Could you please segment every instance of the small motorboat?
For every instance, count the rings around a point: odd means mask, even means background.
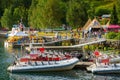
[[[120,73],[120,64],[113,64],[109,65],[99,66],[97,66],[91,69],[92,73],[97,74],[106,74],[106,73],[110,74],[113,73],[111,74],[116,73]]]
[[[47,71],[56,71],[69,70],[73,68],[79,61],[79,59],[75,57],[71,57],[71,56],[65,53],[66,54],[58,53],[44,52],[42,51],[42,53],[30,54],[26,56],[19,58],[13,65],[9,66],[7,70],[10,72],[32,72]],[[40,49],[42,50],[44,49]]]
[[[88,67],[87,68],[88,71],[93,73],[96,74],[107,74],[120,73],[120,63],[118,63],[118,59],[120,58],[117,59],[113,58],[115,59],[110,59],[110,58],[104,55],[102,55],[100,56],[98,51],[93,54],[97,55],[96,58],[95,64],[92,65]]]

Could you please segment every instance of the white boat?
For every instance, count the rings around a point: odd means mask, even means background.
[[[8,34],[7,32],[6,37],[19,36],[28,36],[28,35],[25,31],[21,31],[20,28],[21,27],[23,27],[25,29],[24,23],[23,25],[21,21],[19,25],[13,25],[12,29]]]
[[[110,59],[110,58],[106,56],[106,58],[103,54],[102,56],[96,56],[96,60],[95,64],[91,65],[92,66],[87,67],[87,70],[95,74],[108,74],[113,73],[111,74],[116,73],[120,73],[120,63],[118,63],[120,59],[118,56],[118,58],[114,58]],[[97,53],[99,53],[98,51]],[[95,54],[95,53],[94,52],[94,54]]]
[[[104,74],[109,73],[107,74],[113,73],[111,74],[116,73],[120,73],[120,63],[116,63],[116,61],[111,62],[110,61],[113,61],[112,60],[111,58],[108,63],[108,61],[107,60],[109,59],[105,59],[104,58],[105,63],[100,63],[96,62],[96,63],[88,67],[87,66],[87,71],[90,72],[94,73],[95,74]],[[115,60],[117,59],[113,59],[114,60]]]
[[[52,57],[48,56],[50,57],[46,57],[44,52],[44,54],[43,55],[43,52],[41,56],[41,54],[32,54],[32,58],[30,54],[30,57],[29,55],[21,58],[17,61],[13,65],[9,66],[7,70],[10,72],[32,72],[47,71],[55,71],[68,70],[72,69],[79,61],[79,59],[77,58],[73,58],[69,56],[64,56],[63,54],[60,58],[59,55],[52,55]],[[42,56],[44,55],[44,57]]]
[[[109,73],[107,74],[113,73],[111,74],[116,73],[120,73],[120,64],[110,64],[112,65],[99,66],[97,66],[91,69],[92,73],[97,74],[104,74]]]
[[[20,31],[18,32],[8,34],[8,37],[13,36],[28,36],[28,34],[24,32]]]
[[[31,72],[46,71],[55,71],[68,70],[72,69],[79,60],[76,58],[70,58],[72,59],[58,61],[54,62],[56,61],[48,61],[50,62],[46,61],[48,62],[45,61],[41,62],[37,62],[33,64],[32,62],[31,65],[26,64],[25,66],[25,64],[21,64],[13,65],[9,67],[8,68],[7,70],[11,72]]]
[[[115,58],[113,57],[111,60],[110,58],[110,63],[119,63],[120,61],[120,56],[119,56]]]

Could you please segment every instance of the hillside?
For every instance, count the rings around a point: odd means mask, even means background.
[[[23,22],[25,26],[30,26],[37,29],[44,28],[49,28],[47,27],[54,28],[58,26],[62,26],[64,24],[68,26],[71,26],[77,28],[77,27],[81,27],[87,22],[88,18],[94,19],[92,18],[97,17],[99,17],[103,15],[104,14],[111,14],[113,11],[113,7],[115,4],[117,13],[116,15],[118,18],[117,24],[118,23],[120,23],[120,0],[58,0],[60,1],[56,0],[10,0],[9,4],[8,5],[7,0],[2,0],[4,1],[0,1],[0,27],[9,28],[9,29],[11,28],[13,24],[17,24],[21,22],[19,21],[23,21]]]

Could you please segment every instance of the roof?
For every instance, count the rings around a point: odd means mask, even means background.
[[[84,25],[82,29],[84,30],[84,29],[88,27],[88,25],[93,21],[89,18],[85,25]]]
[[[109,25],[108,28],[111,29],[120,29],[120,26],[118,25]]]
[[[84,30],[89,30],[91,28],[102,28],[101,24],[99,22],[95,17],[90,24],[86,27],[85,26]]]

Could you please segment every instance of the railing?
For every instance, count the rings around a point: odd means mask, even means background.
[[[102,42],[107,40],[103,38],[88,38],[86,39],[80,39],[78,44],[71,46],[72,47],[78,47],[91,44]]]

